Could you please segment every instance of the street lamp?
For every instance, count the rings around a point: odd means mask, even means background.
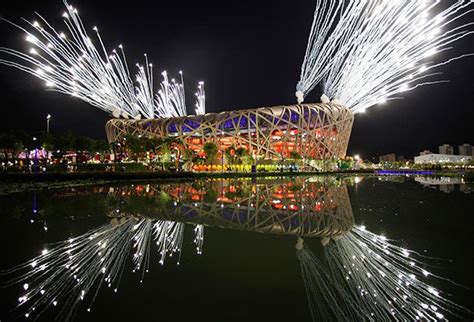
[[[50,133],[50,122],[51,116],[49,113],[46,118],[47,122],[47,133]]]

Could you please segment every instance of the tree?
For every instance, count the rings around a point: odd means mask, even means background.
[[[14,144],[13,149],[16,155],[17,154],[21,152],[21,151],[25,150],[25,147],[23,143],[19,141]]]
[[[18,152],[24,149],[26,144],[30,144],[33,138],[23,130],[11,130],[0,134],[0,148],[12,149]]]
[[[184,161],[192,161],[194,159],[195,155],[194,151],[190,149],[184,149],[182,153],[182,157]]]
[[[182,152],[182,158],[184,162],[184,170],[187,171],[191,171],[192,169],[193,163],[195,156],[195,154],[193,150],[189,149],[184,149]]]
[[[205,151],[206,157],[206,162],[211,165],[211,170],[212,172],[212,167],[215,160],[217,156],[218,150],[217,145],[211,142],[206,142],[203,148],[204,153]]]
[[[46,132],[42,132],[39,136],[39,142],[41,143],[41,147],[48,151],[50,151],[54,149],[55,147],[53,134]]]
[[[216,203],[217,199],[219,195],[218,191],[217,191],[213,189],[207,189],[203,197],[203,201],[206,203],[212,203],[210,204]]]
[[[71,131],[68,131],[67,133],[58,137],[53,141],[55,141],[54,145],[55,145],[57,149],[64,151],[71,150],[75,148],[75,143],[76,139],[74,135]]]
[[[164,139],[158,147],[158,151],[160,155],[160,159],[163,166],[164,166],[164,164],[170,161],[171,155],[171,141],[168,139]]]
[[[95,140],[94,145],[94,149],[95,151],[100,153],[107,152],[111,150],[111,147],[109,143],[105,140]]]
[[[135,159],[135,161],[138,161],[140,154],[144,153],[145,151],[145,147],[144,143],[142,139],[134,135],[125,135],[124,139],[126,143],[126,148]]]
[[[294,160],[298,160],[302,159],[301,155],[295,151],[291,151],[293,152],[290,152],[290,158]]]
[[[235,150],[235,152],[236,158],[238,163],[241,164],[245,158],[245,157],[249,155],[248,151],[243,147],[240,147]]]
[[[91,138],[82,136],[78,136],[75,138],[74,147],[76,151],[84,151],[91,152],[94,150],[95,146],[95,140]]]
[[[235,146],[232,145],[232,146],[226,149],[225,152],[225,157],[229,165],[233,165],[235,163],[236,155],[236,151]]]
[[[145,147],[146,151],[156,153],[157,150],[162,143],[162,140],[161,140],[157,138],[146,138],[144,144],[145,142]]]

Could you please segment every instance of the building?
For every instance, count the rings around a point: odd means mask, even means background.
[[[398,155],[396,158],[397,162],[407,162],[407,159],[406,161],[405,156],[401,155]]]
[[[429,155],[433,153],[429,150],[425,150],[421,152],[420,151],[420,156],[427,155]]]
[[[466,156],[473,156],[473,146],[472,146],[468,144],[464,144],[458,147],[459,153],[459,155]]]
[[[445,145],[439,146],[439,154],[449,155],[453,155],[454,154],[454,150],[453,146],[447,144],[443,144]]]
[[[152,138],[173,138],[177,149],[189,149],[202,154],[204,143],[211,142],[216,144],[220,153],[230,147],[245,148],[250,155],[258,159],[281,160],[290,157],[296,153],[305,159],[318,159],[345,158],[354,118],[353,113],[346,107],[333,103],[326,104],[320,103],[270,107],[230,111],[183,117],[151,119],[146,120],[116,119],[109,120],[106,125],[107,138],[110,143],[119,142],[128,134]]]
[[[394,153],[389,154],[383,155],[379,157],[379,162],[393,162],[397,161],[397,157],[396,156]]]
[[[466,163],[472,160],[471,156],[450,155],[440,154],[424,154],[426,155],[422,155],[415,157],[415,164],[432,164],[453,163]]]

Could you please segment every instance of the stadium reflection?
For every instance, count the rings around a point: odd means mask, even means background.
[[[256,183],[249,180],[216,180],[212,181],[158,185],[141,185],[113,188],[109,192],[109,197],[118,201],[117,206],[109,213],[110,217],[143,217],[189,224],[220,227],[228,229],[245,230],[263,233],[291,235],[309,237],[336,238],[351,230],[354,220],[346,186],[339,180],[332,178],[298,178],[292,181],[282,182],[276,179],[259,179]]]

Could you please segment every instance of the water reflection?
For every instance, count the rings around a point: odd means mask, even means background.
[[[362,320],[368,320],[389,321],[394,319],[404,321],[444,319],[446,312],[456,315],[466,313],[464,309],[443,296],[441,292],[428,284],[431,273],[424,268],[425,264],[417,253],[403,248],[383,236],[376,235],[368,231],[362,226],[357,226],[337,241],[327,246],[322,259],[314,255],[304,244],[301,238],[297,241],[296,248],[308,297],[311,312],[314,321],[345,320],[349,321]]]
[[[465,310],[444,298],[441,292],[426,283],[432,276],[416,253],[398,246],[395,242],[370,232],[364,226],[356,226],[346,185],[356,183],[355,179],[318,178],[295,178],[290,181],[260,179],[256,182],[249,180],[220,180],[180,183],[137,185],[101,188],[96,192],[106,197],[97,199],[98,206],[110,218],[110,222],[82,235],[48,246],[40,255],[21,265],[5,272],[12,279],[10,284],[20,283],[25,290],[18,299],[18,304],[26,317],[37,316],[53,305],[61,308],[59,320],[72,319],[81,302],[86,302],[86,310],[91,310],[99,290],[104,284],[117,292],[130,254],[133,262],[133,271],[141,276],[140,282],[149,270],[150,261],[157,259],[162,265],[168,257],[179,265],[185,228],[192,226],[197,254],[201,254],[204,246],[204,231],[207,226],[269,234],[295,236],[296,256],[299,262],[313,320],[389,320],[395,318],[403,320],[432,319],[443,319],[445,314],[463,314]],[[304,240],[319,238],[323,256],[315,256]],[[60,209],[50,206],[49,211]]]
[[[456,191],[455,187],[457,186],[459,187],[459,191],[468,194],[474,191],[474,187],[471,185],[466,183],[462,177],[447,177],[443,176],[439,177],[429,177],[419,176],[414,179],[424,186],[429,187],[439,188],[439,190],[445,193],[450,193]]]
[[[258,184],[250,181],[215,181],[175,184],[111,188],[109,195],[118,200],[116,208],[109,212],[109,216],[116,217],[131,216],[153,218],[191,224],[213,226],[230,229],[243,230],[265,233],[327,238],[341,236],[352,228],[354,220],[346,186],[337,180],[299,180],[282,184],[275,180],[259,181]],[[202,227],[197,231],[203,231]]]

